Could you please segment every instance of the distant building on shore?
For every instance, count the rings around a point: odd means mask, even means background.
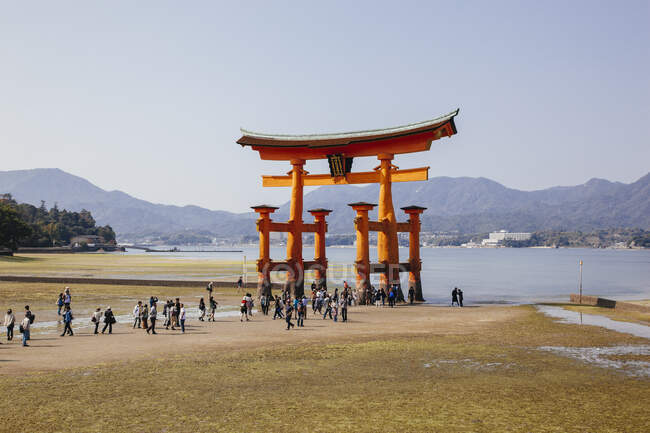
[[[489,237],[487,239],[483,239],[481,245],[484,246],[497,246],[507,240],[521,241],[525,241],[531,238],[531,233],[525,233],[521,232],[517,233],[512,233],[505,230],[501,230],[497,232],[493,232],[489,233]]]

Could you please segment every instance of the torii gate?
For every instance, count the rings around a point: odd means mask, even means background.
[[[282,176],[262,176],[264,187],[292,187],[289,222],[283,223],[272,222],[270,216],[278,207],[262,205],[252,207],[260,216],[257,222],[260,239],[260,257],[257,262],[258,278],[258,296],[271,292],[270,271],[287,271],[287,286],[292,296],[302,296],[304,292],[304,271],[315,270],[318,284],[325,285],[327,264],[325,249],[326,216],[332,211],[327,209],[313,209],[309,211],[315,218],[314,224],[303,223],[303,186],[379,183],[378,221],[368,221],[368,212],[376,205],[368,203],[353,203],[349,205],[358,213],[355,222],[357,237],[357,260],[355,264],[359,300],[365,301],[371,273],[380,273],[380,287],[386,288],[399,282],[399,270],[409,271],[409,285],[416,290],[416,299],[423,300],[420,278],[419,237],[420,226],[419,215],[426,209],[415,206],[402,208],[410,217],[408,222],[398,224],[392,201],[392,182],[428,181],[428,167],[401,170],[391,162],[396,154],[419,152],[429,150],[432,142],[443,137],[449,137],[457,133],[454,119],[459,110],[431,120],[392,128],[333,134],[299,135],[280,135],[253,132],[241,129],[243,135],[236,143],[258,151],[261,159],[289,161],[292,166],[291,171]],[[269,254],[269,232],[287,232],[287,257],[285,262],[272,261]],[[371,172],[351,172],[353,157],[375,156],[381,163]],[[302,235],[305,231],[315,233],[315,260],[304,261],[302,255]],[[306,160],[328,159],[331,173],[310,175],[303,168]],[[410,232],[409,262],[400,264],[397,232]],[[378,264],[369,263],[368,231],[376,231],[378,235]],[[404,299],[400,289],[398,296]]]

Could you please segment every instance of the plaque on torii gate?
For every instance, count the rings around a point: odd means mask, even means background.
[[[401,169],[392,163],[394,156],[398,154],[429,151],[432,141],[445,137],[449,137],[457,133],[454,119],[459,110],[431,120],[391,128],[331,134],[293,135],[259,133],[242,129],[242,136],[236,143],[249,147],[258,152],[262,160],[289,161],[293,169],[285,175],[262,177],[264,187],[292,187],[289,222],[276,224],[269,217],[277,208],[266,205],[252,207],[260,216],[257,227],[260,234],[260,258],[257,264],[258,276],[258,296],[263,293],[270,294],[270,271],[287,271],[286,287],[293,296],[302,296],[304,292],[304,271],[316,269],[319,284],[324,286],[327,261],[324,252],[326,225],[325,219],[330,210],[318,209],[310,211],[316,220],[311,224],[303,223],[303,186],[380,183],[377,221],[366,221],[365,230],[377,231],[378,264],[369,264],[366,270],[361,269],[357,260],[357,288],[363,301],[369,284],[368,273],[376,272],[380,273],[380,287],[399,286],[399,271],[409,269],[409,284],[416,286],[416,298],[422,299],[419,277],[419,215],[424,209],[414,205],[403,209],[411,217],[407,223],[398,223],[393,205],[391,184],[395,182],[427,181],[429,167]],[[287,259],[282,262],[273,261],[268,255],[269,232],[278,231],[287,233]],[[398,231],[411,233],[409,241],[418,245],[417,251],[410,249],[409,263],[399,264]],[[306,232],[316,233],[316,256],[314,261],[304,261],[302,255],[302,235]],[[353,157],[374,157],[381,163],[371,172],[351,172]],[[330,174],[310,174],[303,169],[306,160],[328,159]],[[361,232],[357,227],[357,244],[368,241],[359,238]],[[365,272],[365,278],[358,277],[361,271]],[[398,295],[403,296],[400,288]]]

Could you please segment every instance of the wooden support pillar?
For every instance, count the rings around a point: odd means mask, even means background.
[[[270,227],[271,223],[270,214],[279,208],[267,205],[260,205],[252,207],[259,215],[257,222],[257,229],[259,233],[259,258],[257,262],[258,279],[257,294],[258,299],[261,295],[271,296],[270,267]]]
[[[401,208],[409,217],[410,230],[409,233],[409,263],[410,267],[409,274],[409,290],[413,287],[415,294],[415,301],[424,301],[422,290],[421,279],[420,273],[421,269],[420,248],[419,237],[421,225],[420,218],[420,214],[423,213],[426,208],[417,206],[410,206]]]
[[[370,269],[369,246],[369,239],[368,235],[369,229],[369,223],[368,212],[374,208],[376,204],[361,202],[347,204],[356,211],[356,217],[354,221],[356,230],[356,259],[355,263],[356,281],[356,288],[359,301],[361,305],[366,305],[368,298],[368,291],[370,287]]]
[[[397,221],[393,206],[392,195],[392,182],[391,175],[393,154],[382,153],[377,156],[381,163],[377,168],[379,172],[380,191],[379,196],[378,221],[384,224],[385,230],[378,232],[378,261],[385,265],[385,272],[380,275],[380,287],[384,288],[387,293],[392,286],[396,284],[398,288],[396,299],[399,301],[404,301],[404,297],[400,286],[399,271],[399,254],[397,232]]]
[[[304,272],[302,252],[302,228],[303,222],[302,218],[303,208],[303,188],[304,184],[303,177],[306,174],[303,168],[305,161],[301,159],[295,159],[291,161],[293,167],[290,173],[292,180],[292,186],[289,225],[292,227],[287,236],[287,263],[289,267],[285,289],[288,290],[292,297],[301,297],[304,293]]]
[[[312,268],[315,273],[315,280],[318,288],[326,288],[327,284],[326,273],[328,265],[326,254],[326,241],[325,236],[327,229],[326,217],[332,210],[320,208],[322,209],[312,209],[308,211],[314,216],[314,221],[317,227],[317,231],[315,233],[315,259],[316,265]]]

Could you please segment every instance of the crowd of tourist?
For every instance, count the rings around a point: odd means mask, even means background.
[[[313,316],[335,322],[348,322],[348,308],[360,302],[356,293],[344,280],[342,291],[336,288],[330,293],[326,287],[318,287],[316,282],[312,283],[310,296],[292,297],[288,289],[279,295],[262,294],[259,299],[262,316],[268,316],[272,306],[273,320],[284,319],[287,331],[297,327],[304,327],[310,302]],[[155,335],[158,316],[158,298],[152,295],[147,302],[138,301],[132,310],[133,322],[133,329],[144,329],[147,334]],[[164,328],[174,330],[179,329],[181,333],[185,333],[187,313],[185,305],[178,298],[168,299],[163,303]],[[56,300],[57,314],[64,326],[61,337],[74,335],[72,325],[74,318],[72,310],[72,297],[70,288],[66,287]],[[380,307],[388,306],[393,308],[398,300],[399,286],[395,285],[386,289],[371,286],[366,295],[365,304]],[[112,334],[113,325],[118,322],[109,305],[103,312],[99,307],[91,314],[90,321],[94,326],[93,334],[100,334],[99,327],[103,323],[102,333]],[[209,283],[206,288],[208,292],[208,303],[201,297],[198,306],[199,314],[198,321],[214,322],[218,303],[213,296],[213,283]],[[35,320],[35,315],[26,304],[23,318],[19,324],[19,331],[22,335],[22,346],[29,346],[31,328]],[[239,310],[240,322],[249,322],[253,317],[254,300],[251,293],[246,293],[240,301]],[[7,341],[13,340],[16,318],[12,309],[8,309],[4,318]],[[455,286],[452,292],[452,305],[463,306],[463,291]],[[414,303],[414,289],[410,288],[408,294],[408,302]],[[237,291],[242,289],[241,277],[237,283]]]

